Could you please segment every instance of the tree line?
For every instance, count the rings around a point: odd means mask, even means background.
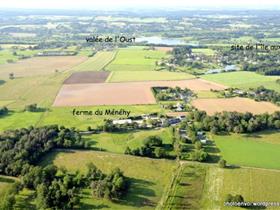
[[[205,111],[195,111],[188,114],[185,120],[192,123],[188,128],[190,130],[197,131],[202,130],[206,131],[210,131],[215,134],[228,132],[241,133],[249,133],[271,129],[280,129],[280,113],[279,111],[272,114],[264,113],[265,114],[254,115],[251,113],[225,112],[217,113],[212,116],[208,116]],[[187,123],[185,123],[185,127],[187,127]]]

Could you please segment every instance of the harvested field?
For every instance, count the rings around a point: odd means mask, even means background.
[[[91,71],[93,72],[78,72],[74,73],[68,78],[64,81],[64,84],[76,84],[93,83],[104,83],[110,74],[110,72],[103,71],[95,72]]]
[[[202,110],[207,112],[207,114],[212,115],[216,113],[217,112],[227,111],[231,112],[235,111],[243,113],[248,112],[250,112],[254,114],[258,114],[265,113],[265,112],[272,113],[276,111],[280,111],[280,107],[277,106],[269,102],[257,102],[253,100],[245,98],[241,98],[235,97],[237,98],[223,99],[199,99],[192,101],[192,105],[196,107],[197,109]]]
[[[220,90],[225,88],[224,86],[209,82],[204,80],[198,79],[190,79],[192,80],[169,81],[156,81],[138,82],[116,83],[90,84],[81,84],[63,85],[55,100],[53,106],[79,106],[102,105],[130,105],[151,104],[155,104],[156,101],[151,90],[152,87],[159,87],[163,86],[170,87],[174,87],[178,86],[182,88],[188,88],[194,91],[207,90],[213,89]]]
[[[54,56],[50,57],[36,57],[19,61],[15,63],[11,64],[6,64],[0,65],[0,78],[9,78],[9,73],[14,73],[15,78],[16,77],[24,77],[28,76],[45,75],[53,73],[57,70],[60,72],[63,71],[67,70],[83,62],[87,59],[87,57],[81,56]]]
[[[165,52],[169,52],[173,50],[173,47],[155,47],[155,49],[161,51]]]

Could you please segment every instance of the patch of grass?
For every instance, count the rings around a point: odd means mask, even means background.
[[[127,146],[133,149],[137,148],[143,145],[143,140],[148,137],[151,136],[158,136],[162,138],[164,144],[171,144],[172,142],[172,135],[171,131],[168,127],[167,129],[155,130],[141,131],[137,131],[125,133],[106,133],[96,134],[86,137],[91,144],[93,148],[99,148],[106,151],[110,152],[121,153],[123,154]]]
[[[201,78],[211,81],[219,83],[227,86],[245,89],[254,88],[261,86],[263,86],[269,89],[272,89],[277,91],[280,92],[280,85],[276,83],[276,80],[280,78],[279,76],[264,76],[253,72],[249,72],[241,71],[239,72],[235,72],[225,73],[215,74],[203,75]]]
[[[208,98],[218,98],[218,94],[214,92],[210,91],[196,91],[197,96],[199,99]]]
[[[214,167],[210,167],[207,173],[206,180],[204,187],[203,204],[203,209],[228,209],[232,210],[237,209],[243,209],[245,208],[229,207],[225,207],[224,202],[227,194],[234,194],[232,195],[240,194],[244,197],[245,201],[252,202],[271,202],[280,200],[279,188],[280,180],[279,178],[280,172],[267,170],[257,169],[222,169]]]
[[[212,136],[216,143],[218,148],[221,150],[221,154],[226,161],[230,164],[233,164],[243,166],[249,166],[263,168],[280,169],[280,144],[274,144],[270,143],[274,140],[268,140],[272,138],[276,139],[280,137],[279,133],[275,134],[271,134],[257,134],[258,137],[251,135],[245,135],[233,134],[225,136]]]
[[[16,112],[11,112],[7,115],[3,117],[0,118],[0,132],[11,129],[15,129],[27,127],[31,126],[35,126],[41,117],[43,113],[41,112],[33,113],[35,112],[24,112],[18,111]]]
[[[107,70],[112,71],[150,71],[155,69],[155,62],[166,56],[166,53],[161,51],[153,50],[147,50],[136,48],[126,48],[124,49],[119,49],[115,59],[106,68]]]
[[[100,71],[104,69],[107,64],[111,62],[114,58],[116,52],[114,51],[101,51],[103,52],[98,52],[97,54],[90,58],[88,60],[73,68],[72,70],[77,71]]]
[[[185,73],[172,72],[164,71],[151,71],[148,73],[144,71],[115,71],[117,72],[112,72],[112,75],[109,81],[110,82],[118,82],[137,81],[147,81],[166,80],[177,80],[190,79],[195,78],[193,75]]]
[[[169,183],[172,172],[175,165],[175,161],[153,159],[115,154],[103,152],[87,151],[57,151],[48,155],[48,156],[42,163],[42,165],[53,163],[58,166],[62,166],[71,171],[80,170],[83,172],[86,170],[86,165],[88,162],[92,162],[105,173],[109,173],[113,168],[118,167],[123,171],[125,176],[129,177],[130,181],[130,188],[126,196],[118,203],[113,203],[104,199],[98,199],[91,197],[89,190],[84,189],[82,196],[80,209],[95,209],[98,205],[99,208],[122,209],[155,209],[158,202],[167,183]]]
[[[2,176],[0,174],[0,201],[1,199],[6,193],[10,188],[13,183],[14,183],[14,179],[8,178],[10,177]],[[0,202],[1,204],[1,200]]]

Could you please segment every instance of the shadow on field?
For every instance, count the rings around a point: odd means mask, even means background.
[[[0,81],[0,86],[5,84],[6,82],[7,81],[1,80]]]
[[[156,203],[148,198],[146,197],[154,197],[156,196],[154,190],[150,189],[151,186],[155,184],[154,183],[149,181],[138,179],[133,178],[129,178],[130,186],[130,188],[125,197],[123,197],[123,200],[119,201],[120,204],[133,206],[134,207],[139,207],[148,206],[155,207],[156,205]]]
[[[209,153],[209,157],[207,161],[209,163],[217,163],[220,159],[219,153],[221,152],[219,148],[216,145],[214,141],[209,141],[204,147],[204,151],[208,153]]]

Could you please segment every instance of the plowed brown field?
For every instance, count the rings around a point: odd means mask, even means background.
[[[188,88],[194,91],[209,90],[211,89],[220,90],[225,88],[225,86],[210,82],[200,79],[190,79],[192,80],[170,81],[161,81],[139,82],[115,83],[89,84],[77,84],[63,85],[57,96],[53,105],[56,106],[79,106],[102,105],[127,105],[150,104],[155,104],[156,101],[151,90],[152,87],[159,87],[161,86],[174,87],[178,86],[182,88]]]

